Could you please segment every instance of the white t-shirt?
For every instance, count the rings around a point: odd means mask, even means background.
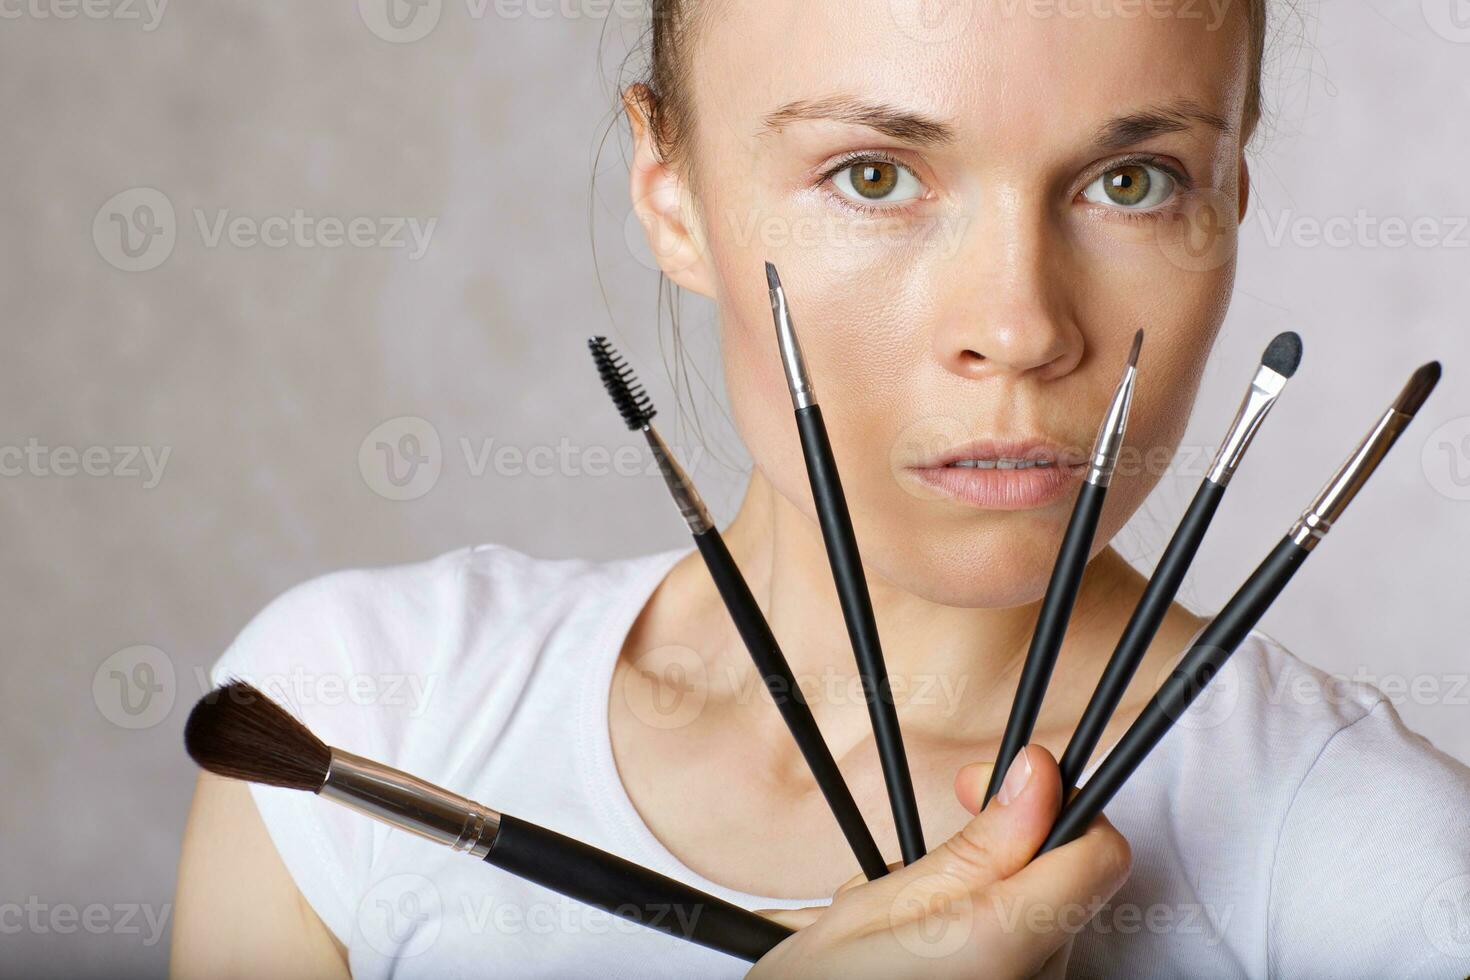
[[[1470,771],[1403,727],[1393,706],[1372,688],[1338,685],[1256,632],[1114,800],[1106,812],[1132,845],[1134,864],[1128,883],[1076,939],[1068,976],[1465,977],[1470,971]],[[780,900],[726,889],[687,868],[657,840],[633,807],[615,767],[607,726],[612,673],[624,638],[652,592],[684,550],[608,563],[538,560],[502,547],[480,546],[411,565],[332,573],[289,590],[255,618],[213,668],[214,682],[241,676],[282,700],[327,743],[397,767],[488,805],[593,844],[748,908],[786,908],[825,902]],[[748,965],[577,904],[474,859],[385,826],[310,794],[257,786],[252,792],[272,839],[305,898],[348,949],[354,977],[738,977]]]

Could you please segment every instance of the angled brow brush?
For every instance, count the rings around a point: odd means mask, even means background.
[[[788,382],[817,515],[867,703],[904,862],[909,865],[923,856],[925,848],[915,795],[862,564],[840,478],[820,408],[816,400],[777,270],[767,261],[766,272],[782,362]]]
[[[1074,840],[1107,804],[1228,660],[1366,483],[1437,385],[1442,371],[1437,361],[1419,368],[1387,411],[1283,539],[1204,630],[1098,769],[1063,809],[1039,854]]]
[[[1208,529],[1230,481],[1259,428],[1299,366],[1302,354],[1301,338],[1294,331],[1278,335],[1266,349],[1249,390],[1209,470],[1165,550],[1114,651],[1060,762],[1063,787],[1075,787],[1168,611]]]
[[[1122,448],[1136,383],[1138,359],[1143,339],[1142,329],[1135,334],[1124,374],[1116,390],[1094,446],[1091,462],[1073,509],[1042,604],[984,802],[986,806],[1000,789],[1012,761],[1031,738],[1077,597],[1103,506]]]
[[[481,859],[508,872],[589,905],[664,933],[753,962],[792,933],[782,925],[596,848],[471,801],[395,769],[326,745],[291,715],[248,684],[236,680],[206,695],[193,707],[185,727],[186,751],[203,768],[222,776],[315,793],[383,822]]]
[[[603,383],[630,431],[642,431],[742,640],[867,878],[872,879],[885,875],[888,869],[765,617],[691,481],[651,423],[657,412],[634,373],[603,336],[589,339],[589,347]]]

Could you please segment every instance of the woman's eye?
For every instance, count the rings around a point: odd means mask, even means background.
[[[1088,202],[1119,207],[1128,210],[1146,210],[1164,204],[1174,193],[1176,180],[1158,167],[1145,164],[1128,164],[1108,170],[1082,192]]]
[[[842,194],[860,204],[895,204],[913,200],[923,195],[924,189],[917,177],[906,167],[890,162],[873,160],[859,162],[838,171],[832,177],[833,183]]]

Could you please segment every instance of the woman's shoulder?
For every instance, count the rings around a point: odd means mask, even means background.
[[[356,751],[387,750],[380,736],[409,721],[443,715],[461,705],[471,710],[494,687],[502,699],[533,673],[536,663],[598,630],[616,606],[636,602],[645,581],[649,590],[676,556],[673,552],[604,561],[538,558],[499,544],[464,547],[422,561],[331,571],[290,587],[255,614],[209,672],[214,685],[232,677],[249,681],[314,724],[328,726],[320,735],[353,739],[336,743]]]
[[[1470,812],[1470,768],[1407,726],[1390,695],[1411,681],[1358,668],[1347,674],[1320,670],[1265,633],[1254,632],[1232,660],[1235,677],[1222,673],[1218,703],[1205,706],[1204,722],[1217,724],[1216,736],[1200,739],[1216,764],[1247,771],[1227,783],[1248,785],[1272,840],[1267,848],[1268,944],[1272,975],[1311,974],[1328,963],[1370,975],[1463,976],[1470,965],[1470,842],[1465,815]],[[1231,806],[1245,804],[1244,793]]]

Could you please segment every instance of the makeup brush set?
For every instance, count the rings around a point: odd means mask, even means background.
[[[780,924],[589,845],[456,795],[410,775],[323,743],[295,718],[246,683],[233,682],[201,698],[185,724],[186,749],[199,766],[222,776],[318,794],[375,819],[460,851],[568,897],[690,942],[754,962],[791,933]],[[1438,383],[1441,367],[1434,361],[1418,369],[1351,455],[1252,575],[1203,630],[1095,772],[1066,802],[1040,853],[1073,841],[1104,808],[1236,650],[1366,483]],[[730,617],[864,874],[871,880],[887,873],[887,866],[761,609],[690,479],[652,424],[657,411],[631,369],[603,337],[588,342],[602,380],[629,430],[642,432]],[[765,267],[777,337],[819,523],[867,705],[904,864],[912,864],[926,851],[898,718],[854,531],[828,435],[777,270]],[[1300,363],[1302,348],[1298,336],[1285,332],[1269,344],[1236,417],[1130,618],[1060,762],[1064,786],[1075,787],[1164,618],[1247,449]],[[1143,338],[1140,330],[1099,432],[1039,613],[985,800],[995,795],[1012,760],[1031,738],[1070,618],[1126,434]]]

